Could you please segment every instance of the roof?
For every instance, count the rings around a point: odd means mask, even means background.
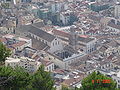
[[[111,62],[108,61],[106,60],[105,61],[101,61],[99,64],[101,65],[99,66],[102,66]]]
[[[114,62],[114,64],[120,66],[120,60],[119,62],[120,59],[118,59],[118,60]]]
[[[50,42],[55,39],[55,36],[52,35],[44,31],[43,30],[38,28],[34,26],[31,26],[28,31],[29,32],[47,41]]]
[[[4,38],[0,38],[0,42],[6,42],[8,41]]]
[[[20,59],[10,58],[6,58],[8,59],[4,62],[9,62],[7,63],[13,62],[11,63],[16,63],[20,62]]]
[[[78,68],[79,71],[84,72],[84,73],[95,69],[94,64],[92,64],[88,66],[84,65],[86,66],[83,65],[83,67]]]
[[[95,39],[93,38],[89,38],[79,37],[77,38],[79,42],[80,41],[86,43],[87,43],[91,41]]]
[[[63,74],[64,76],[65,72],[65,71],[61,69],[56,69],[52,72],[59,74]]]
[[[109,25],[108,26],[112,27],[113,28],[120,29],[120,25],[115,24],[111,22],[107,24]]]
[[[114,40],[107,44],[109,46],[115,47],[119,47],[120,46],[120,42],[119,44],[118,42]]]
[[[31,27],[31,25],[22,25],[19,27],[16,28],[21,32],[28,32],[28,31]]]
[[[62,31],[54,29],[52,32],[56,35],[66,37],[68,37],[66,38],[70,37],[70,34],[64,31]]]
[[[64,50],[65,50],[71,53],[76,53],[78,52],[74,50],[70,45],[66,45],[64,48]]]
[[[92,15],[88,15],[90,19],[91,19],[95,21],[100,21],[101,19],[101,17],[99,17]]]
[[[104,45],[100,47],[99,50],[101,52],[105,52],[108,48],[108,46],[106,45]]]
[[[42,22],[36,22],[38,23],[33,23],[33,25],[39,28],[44,27],[44,23]]]
[[[37,40],[32,38],[32,46],[34,49],[41,50],[46,49],[44,48],[48,47],[48,45],[44,43],[39,40]]]
[[[12,47],[17,48],[15,47],[19,47],[27,43],[24,41],[20,41],[20,42],[13,44]]]
[[[46,66],[48,66],[54,63],[52,62],[47,60],[43,60],[43,64]]]
[[[64,85],[71,86],[76,84],[80,82],[83,78],[84,77],[81,77],[77,78],[74,79],[74,78],[64,80],[62,84]]]

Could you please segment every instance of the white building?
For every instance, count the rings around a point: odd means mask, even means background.
[[[115,23],[110,22],[109,24],[108,22],[107,29],[115,34],[120,33],[120,25],[117,24],[117,21],[115,21]]]
[[[96,43],[97,39],[93,37],[89,37],[82,35],[84,36],[79,36],[79,34],[80,33],[76,32],[76,26],[66,26],[68,27],[58,28],[60,27],[55,27],[55,30],[53,30],[53,33],[58,36],[62,38],[63,38],[63,42],[64,40],[70,44],[68,45],[72,45],[70,46],[75,47],[76,50],[85,52],[86,53],[91,53],[96,50]]]
[[[78,60],[87,54],[81,52],[81,53],[78,54],[74,54],[69,57],[63,58],[59,57],[61,56],[54,55],[49,53],[49,57],[51,61],[53,61],[55,65],[61,67],[59,68],[69,70],[69,64],[70,64]],[[61,54],[63,54],[62,52]]]
[[[86,53],[90,53],[96,50],[96,39],[94,38],[90,38],[78,37],[78,47],[80,51],[82,51]]]
[[[33,72],[37,71],[41,64],[41,62],[36,61],[32,59],[26,57],[23,57],[19,58],[7,58],[7,60],[5,62],[5,66],[10,66],[14,68],[17,66],[21,67],[28,71],[29,72]]]
[[[70,19],[70,13],[66,12],[62,12],[61,14],[60,12],[60,19],[64,25],[67,25],[69,23]]]
[[[63,49],[63,46],[60,39],[56,37],[55,36],[48,33],[36,27],[32,26],[31,27],[28,34],[30,36],[37,40],[39,40],[45,44],[49,46],[47,47],[50,47],[48,51],[52,53],[54,53],[55,52]]]
[[[8,34],[1,37],[4,38],[7,40],[6,46],[7,45],[14,49],[14,51],[21,51],[26,47],[31,47],[32,45],[32,40],[30,38],[22,37],[17,36],[13,34]]]
[[[120,3],[118,1],[115,6],[114,16],[116,17],[120,17]]]
[[[44,60],[43,64],[45,68],[45,71],[52,72],[54,69],[54,63],[53,62]]]
[[[32,40],[30,38],[24,37],[20,37],[13,34],[8,34],[1,37],[5,38],[12,39],[23,42],[27,42],[26,43],[28,47],[32,47]]]
[[[120,88],[120,70],[117,74],[112,76],[113,80],[115,80],[117,83],[117,88]]]

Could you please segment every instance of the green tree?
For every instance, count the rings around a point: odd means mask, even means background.
[[[4,8],[9,8],[10,7],[9,3],[3,3],[0,5]]]
[[[116,82],[114,81],[109,77],[103,75],[103,74],[96,72],[98,73],[94,72],[93,73],[89,75],[85,78],[83,79],[81,85],[82,83],[82,88],[81,86],[80,90],[115,90],[116,88]],[[110,80],[110,83],[104,83],[100,80]],[[94,79],[94,83],[92,82]],[[95,81],[97,80],[98,82]],[[98,80],[99,80],[100,81],[98,81]]]
[[[5,67],[0,67],[0,90],[11,90],[9,89],[14,90],[18,90],[23,88],[27,88],[26,87],[29,83],[30,79],[29,81],[29,75],[26,71],[25,73],[25,70],[19,67],[17,67],[14,69],[10,67],[7,67],[3,66]]]
[[[91,2],[95,2],[95,0],[90,0]]]
[[[0,62],[4,62],[7,56],[8,58],[11,54],[10,48],[9,50],[5,45],[3,45],[0,41]]]
[[[11,74],[12,77],[13,75],[14,79],[11,83],[12,83],[12,87],[11,88],[15,90],[21,89],[25,89],[27,85],[28,86],[30,82],[30,74],[24,70],[24,69],[20,67],[16,67],[15,69]]]
[[[49,72],[44,71],[44,67],[42,64],[41,66],[37,72],[31,77],[31,82],[29,86],[31,87],[29,88],[33,88],[30,90],[40,90],[38,89],[43,90],[54,90],[53,86],[54,84],[54,82],[51,77]]]
[[[10,67],[1,66],[0,69],[0,90],[55,90],[55,88],[53,88],[54,82],[51,77],[49,72],[45,72],[44,69],[44,68],[42,65],[36,73],[32,74],[31,74],[27,72],[23,68],[19,67],[15,67],[14,69]]]
[[[70,15],[70,17],[69,24],[67,25],[71,25],[76,21],[78,21],[78,18],[74,15]]]
[[[11,83],[13,79],[13,77],[11,75],[12,71],[13,73],[13,68],[9,67],[2,66],[4,67],[0,67],[0,90],[9,90],[10,86],[11,88]]]
[[[71,90],[66,86],[62,85],[62,90]]]

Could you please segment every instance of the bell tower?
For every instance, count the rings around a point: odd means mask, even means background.
[[[76,50],[77,41],[77,37],[76,30],[75,32],[76,26],[74,25],[72,25],[70,29],[69,44],[69,45],[73,47],[74,50]]]

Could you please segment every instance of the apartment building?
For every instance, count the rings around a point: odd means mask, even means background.
[[[36,61],[33,59],[31,59],[27,57],[23,57],[19,58],[7,58],[7,60],[5,62],[5,66],[10,66],[14,68],[17,66],[21,67],[28,71],[28,72],[32,72],[30,73],[37,71],[41,64],[41,62]]]

